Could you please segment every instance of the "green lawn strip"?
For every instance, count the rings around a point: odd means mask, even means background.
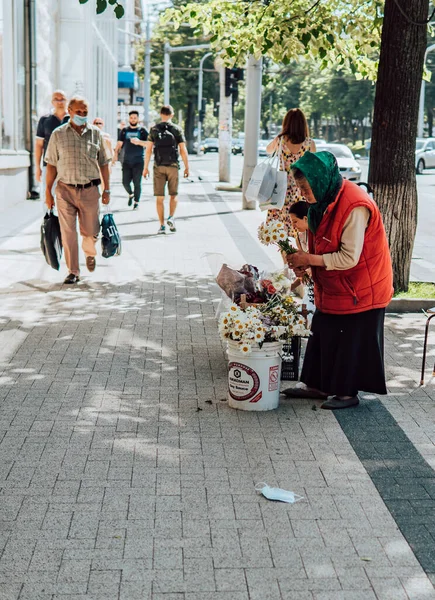
[[[419,282],[410,282],[408,292],[399,292],[394,295],[395,298],[403,298],[407,299],[420,298],[428,299],[433,298],[435,299],[435,283]]]

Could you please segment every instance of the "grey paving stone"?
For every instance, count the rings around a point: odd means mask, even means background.
[[[389,591],[389,582],[415,600],[430,599],[433,587],[392,518],[404,517],[401,526],[424,567],[432,574],[435,532],[433,465],[409,447],[408,434],[429,457],[435,440],[434,416],[428,393],[394,397],[390,414],[373,402],[363,415],[352,411],[342,416],[357,456],[333,415],[311,410],[311,403],[283,401],[277,411],[260,414],[235,412],[222,400],[226,395],[226,357],[217,333],[214,301],[219,294],[200,258],[204,247],[230,249],[235,262],[269,258],[255,239],[255,230],[263,216],[252,210],[241,217],[231,213],[238,203],[214,192],[209,183],[192,185],[192,198],[182,192],[179,212],[201,217],[203,229],[196,228],[197,220],[181,220],[180,231],[149,261],[147,237],[126,241],[137,257],[131,262],[128,252],[89,277],[76,291],[45,283],[42,290],[0,293],[0,303],[7,320],[0,321],[0,332],[24,316],[30,305],[37,316],[26,325],[27,336],[0,368],[1,376],[10,378],[10,384],[0,387],[0,530],[0,587],[15,598],[21,581],[25,598],[59,600],[260,600],[375,599],[371,580],[376,581],[378,599]],[[292,505],[270,502],[255,492],[254,485],[260,480],[302,493],[305,502]],[[155,217],[152,203],[143,203],[141,233]],[[136,227],[119,211],[120,228]],[[84,320],[84,308],[91,304],[96,309]],[[392,361],[397,359],[395,349],[387,348]],[[199,203],[198,185],[205,186]],[[207,217],[223,208],[226,214]]]

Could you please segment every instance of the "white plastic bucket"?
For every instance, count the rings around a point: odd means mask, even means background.
[[[228,358],[229,362],[228,381],[229,386],[228,393],[228,402],[230,407],[241,410],[252,411],[263,411],[276,409],[279,404],[280,381],[282,360],[280,354],[282,350],[282,342],[264,343],[261,349],[257,347],[253,348],[251,353],[247,355],[240,353],[238,342],[228,340]]]

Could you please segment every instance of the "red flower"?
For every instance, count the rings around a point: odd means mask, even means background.
[[[267,286],[267,292],[272,295],[275,294],[277,290],[276,289],[272,284],[271,284]]]
[[[270,280],[265,279],[261,281],[261,283],[262,287],[266,289],[267,288],[271,285],[272,285],[272,281]]]

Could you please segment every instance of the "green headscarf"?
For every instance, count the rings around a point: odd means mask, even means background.
[[[334,201],[342,185],[342,179],[335,156],[331,153],[326,151],[322,151],[317,153],[307,152],[297,161],[291,166],[300,170],[308,182],[312,190],[317,202],[310,205],[308,212],[308,224],[311,231],[315,233],[321,221],[327,206]]]

